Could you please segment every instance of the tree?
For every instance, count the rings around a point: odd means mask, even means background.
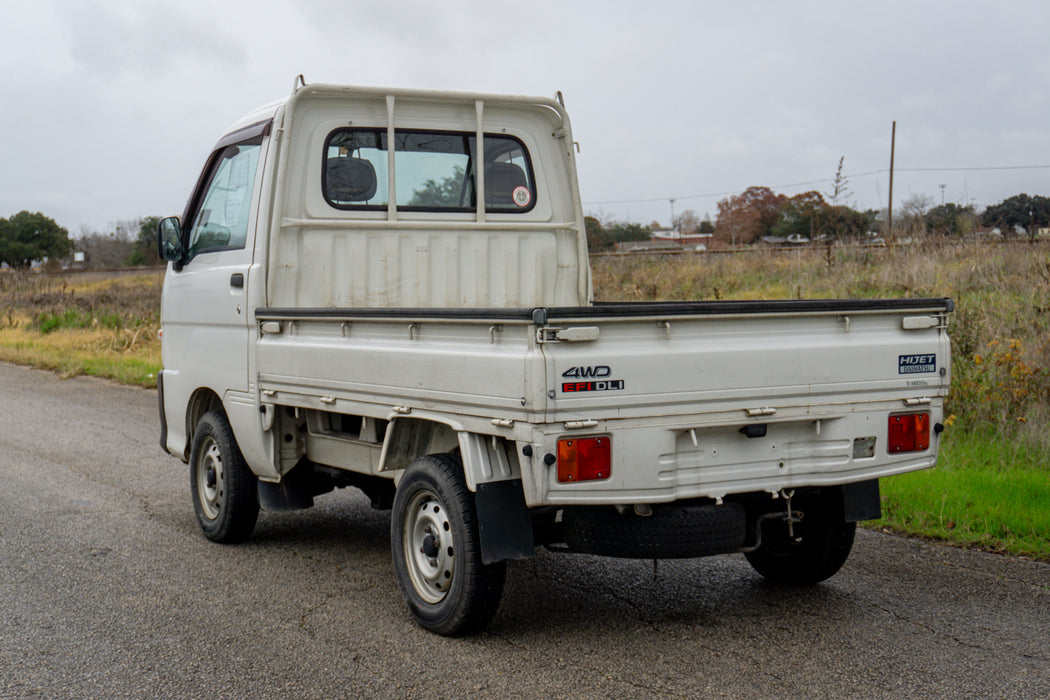
[[[85,264],[88,269],[99,269],[114,268],[123,266],[134,251],[135,244],[130,237],[130,232],[138,227],[125,224],[113,224],[111,230],[107,232],[95,231],[86,226],[82,226],[75,246],[85,254]]]
[[[715,232],[715,228],[714,224],[711,220],[709,214],[705,214],[704,219],[700,223],[697,229],[699,233],[707,233],[712,234]]]
[[[72,251],[73,243],[69,238],[68,231],[50,218],[38,212],[21,211],[8,219],[0,219],[0,263],[6,263],[15,269],[27,269],[35,262],[47,258],[53,260],[67,256]]]
[[[1035,236],[1039,228],[1050,226],[1050,198],[1036,195],[1019,194],[1004,200],[998,204],[987,207],[982,217],[985,225],[999,227],[1004,235],[1014,234],[1015,228],[1021,228],[1031,237]]]
[[[608,249],[612,247],[612,242],[606,237],[601,223],[596,217],[590,216],[585,216],[584,219],[589,252],[600,252]]]
[[[125,260],[125,264],[132,267],[139,266],[161,265],[163,262],[159,257],[157,250],[157,228],[161,217],[151,216],[139,219],[137,239],[134,243],[134,248]]]
[[[619,242],[649,240],[651,236],[651,229],[638,223],[618,222],[601,222],[598,218],[591,216],[584,216],[589,252],[598,252],[610,250]]]
[[[718,237],[731,241],[734,245],[739,242],[749,243],[769,234],[780,217],[780,208],[787,200],[787,196],[775,194],[769,187],[752,186],[742,193],[718,202],[718,214],[715,226]]]
[[[903,201],[898,219],[901,228],[905,235],[925,234],[926,230],[926,214],[933,208],[934,202],[933,198],[927,195],[919,194],[914,194]]]
[[[456,165],[450,175],[440,180],[429,179],[424,182],[421,187],[415,190],[412,197],[407,206],[456,207],[462,206],[461,197],[464,181],[465,170],[462,166]]]
[[[697,231],[699,223],[694,210],[685,210],[675,217],[672,223],[672,227],[682,234],[692,233]]]
[[[780,210],[780,217],[771,232],[778,237],[801,236],[814,240],[828,238],[861,238],[871,227],[868,215],[857,211],[848,206],[828,204],[819,192],[809,191],[792,197],[783,204]]]
[[[825,220],[824,229],[829,236],[837,238],[861,238],[870,230],[871,220],[867,214],[853,209],[848,206],[840,205],[838,206],[829,206],[823,215]]]
[[[648,241],[651,237],[651,229],[638,223],[616,222],[606,228],[606,233],[608,237],[612,242],[617,243],[629,241]]]
[[[928,231],[934,234],[945,236],[962,236],[972,232],[975,213],[972,207],[962,207],[954,203],[949,203],[933,207],[925,216],[925,223]]]
[[[821,193],[814,191],[810,191],[793,196],[783,203],[780,209],[780,215],[777,221],[771,229],[772,235],[785,238],[792,236],[802,236],[812,240],[826,233],[822,214],[829,208]]]

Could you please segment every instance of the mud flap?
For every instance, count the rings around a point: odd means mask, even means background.
[[[475,494],[482,559],[484,564],[491,564],[499,561],[528,558],[534,554],[535,546],[530,513],[524,499],[522,480],[503,481],[479,483]]]
[[[845,522],[857,522],[867,520],[877,519],[881,517],[881,506],[878,479],[842,485],[842,491],[844,518]]]
[[[168,431],[166,419],[166,414],[164,402],[163,371],[158,372],[157,379],[158,400],[161,431],[160,432],[160,445],[165,452],[168,452],[167,443],[167,437]]]

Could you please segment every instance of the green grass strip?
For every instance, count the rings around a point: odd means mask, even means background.
[[[935,538],[957,544],[1050,560],[1050,466],[1039,450],[1022,444],[1013,444],[994,434],[950,432],[942,445],[938,468],[881,480],[883,518],[868,525],[907,534]]]
[[[90,375],[114,380],[124,384],[146,387],[155,387],[161,364],[137,357],[115,353],[94,353],[83,351],[71,351],[52,347],[43,342],[22,342],[0,345],[0,360],[55,371],[65,376]]]

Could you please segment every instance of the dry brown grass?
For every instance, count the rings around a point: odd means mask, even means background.
[[[159,306],[162,272],[124,274],[88,273],[53,275],[25,273],[0,275],[0,359],[52,369],[66,375],[93,374],[147,386],[155,384],[155,376],[160,367]]]
[[[1020,436],[1050,451],[1050,246],[1043,244],[930,243],[923,245],[876,248],[809,248],[783,252],[764,251],[732,254],[596,257],[593,261],[595,295],[598,300],[704,300],[731,299],[951,297],[957,302],[950,329],[953,345],[953,389],[948,408],[967,429],[991,429],[1009,436]]]

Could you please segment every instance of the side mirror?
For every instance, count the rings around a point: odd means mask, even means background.
[[[168,217],[158,222],[158,254],[162,260],[178,263],[183,262],[184,254],[180,223],[178,217]]]

